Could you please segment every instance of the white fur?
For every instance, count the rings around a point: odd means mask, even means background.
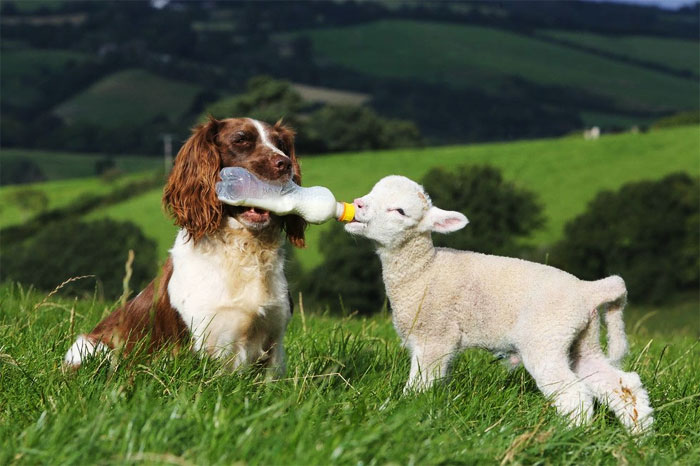
[[[81,365],[83,361],[99,352],[108,351],[108,347],[100,342],[94,343],[83,335],[79,335],[76,340],[67,352],[64,358],[64,363],[68,366],[77,367]]]
[[[173,272],[168,288],[171,305],[177,310],[192,333],[195,350],[207,352],[215,357],[229,359],[229,365],[234,368],[270,357],[270,367],[279,373],[284,373],[283,335],[291,315],[286,281],[283,271],[284,259],[280,236],[278,243],[262,242],[233,218],[228,218],[228,227],[195,243],[187,240],[187,234],[184,230],[179,233],[171,252],[173,263]],[[271,340],[274,344],[269,354],[264,353]]]
[[[287,154],[286,154],[278,148],[273,145],[269,140],[267,132],[263,126],[260,121],[253,119],[249,119],[253,124],[256,128],[261,138],[262,143],[274,152],[285,157],[289,158]]]
[[[647,394],[637,374],[624,372],[616,367],[627,348],[621,313],[626,297],[624,283],[619,276],[588,282],[555,268],[518,259],[433,247],[430,233],[436,231],[445,233],[463,228],[468,222],[464,215],[435,208],[421,186],[404,177],[391,176],[380,180],[368,195],[356,200],[356,222],[347,225],[345,230],[374,240],[381,260],[386,291],[391,303],[395,328],[412,355],[410,376],[405,390],[427,388],[436,380],[447,375],[452,357],[465,348],[480,347],[509,357],[512,362],[521,361],[545,395],[551,397],[558,411],[578,424],[588,422],[592,416],[594,397],[610,406],[625,426],[637,434],[650,428],[653,420]],[[599,312],[604,312],[608,323],[609,357],[602,353],[599,338]]]

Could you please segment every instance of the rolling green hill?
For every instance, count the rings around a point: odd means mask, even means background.
[[[131,126],[148,122],[160,116],[170,121],[174,121],[181,117],[189,108],[195,96],[200,90],[199,86],[160,77],[140,69],[130,69],[112,74],[100,80],[81,93],[58,106],[55,110],[56,114],[68,122],[93,122],[99,119],[101,125],[114,128],[127,124]]]
[[[415,78],[429,82],[453,86],[475,87],[497,93],[505,78],[516,77],[540,84],[571,87],[610,99],[628,111],[665,111],[698,107],[698,85],[694,81],[631,65],[572,48],[504,30],[476,26],[397,20],[385,20],[348,27],[311,30],[303,33],[311,39],[315,50],[322,56],[321,60],[343,66],[358,72],[377,76],[407,79]],[[647,39],[647,43],[655,43],[656,39]]]
[[[550,244],[560,237],[565,222],[583,211],[587,203],[602,189],[615,189],[625,183],[642,179],[657,179],[673,171],[685,171],[700,177],[700,127],[683,127],[642,134],[625,134],[604,136],[596,141],[585,141],[579,137],[518,142],[401,150],[334,155],[301,159],[305,185],[326,185],[333,191],[338,199],[350,200],[365,194],[382,177],[389,174],[401,174],[418,180],[433,166],[449,168],[464,164],[492,164],[502,169],[506,178],[535,192],[545,207],[548,224],[529,241],[535,244]],[[157,240],[161,257],[165,256],[174,238],[175,230],[170,221],[163,216],[160,205],[160,191],[152,191],[95,213],[91,217],[110,217],[132,221],[140,225],[146,234]],[[326,226],[311,226],[307,231],[309,248],[297,254],[305,267],[312,267],[322,260],[318,251],[319,234]]]
[[[605,52],[613,53],[630,58],[660,65],[680,71],[687,71],[697,76],[700,69],[700,44],[696,41],[646,36],[608,36],[599,34],[553,30],[546,30],[539,33],[562,40]]]

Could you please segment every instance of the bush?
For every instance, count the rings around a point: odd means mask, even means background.
[[[449,235],[434,235],[435,245],[492,254],[513,255],[521,255],[525,249],[518,244],[518,239],[527,236],[545,223],[542,207],[533,193],[504,180],[499,170],[489,166],[462,166],[451,172],[438,168],[432,170],[426,174],[423,180],[424,187],[430,195],[434,205],[443,209],[459,211],[465,214],[471,223],[465,228]]]
[[[301,283],[301,288],[304,293],[305,303],[312,303],[316,306],[325,306],[336,312],[342,307],[347,313],[357,311],[361,314],[369,315],[381,310],[385,301],[384,285],[382,279],[380,262],[372,244],[366,239],[354,237],[345,232],[342,225],[336,224],[320,236],[320,250],[324,257],[323,263],[305,276]]]
[[[700,209],[698,203],[700,196],[700,185],[697,178],[692,178],[684,173],[676,173],[657,181],[646,181],[627,184],[616,192],[602,191],[588,206],[586,211],[566,225],[564,239],[556,246],[552,258],[553,262],[582,278],[590,280],[599,279],[611,274],[619,274],[625,279],[630,297],[636,300],[647,302],[660,302],[674,292],[698,289],[700,277]]]
[[[119,222],[107,219],[92,222],[68,221],[51,224],[23,243],[12,248],[3,250],[3,280],[15,280],[48,291],[70,278],[86,275],[95,275],[103,290],[105,298],[114,299],[119,297],[123,292],[122,282],[125,272],[125,263],[130,249],[134,250],[135,257],[130,285],[133,290],[145,285],[156,274],[157,256],[156,244],[153,240],[146,238],[137,226],[129,222]],[[62,290],[71,294],[82,294],[94,292],[96,282],[90,278],[73,282]]]
[[[652,124],[653,128],[658,129],[681,126],[695,125],[700,124],[700,110],[691,110],[689,111],[681,112],[659,119]]]

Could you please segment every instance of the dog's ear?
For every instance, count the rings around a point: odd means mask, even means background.
[[[215,185],[219,178],[220,164],[220,155],[216,142],[216,136],[223,123],[210,116],[208,121],[195,127],[192,134],[179,151],[164,191],[162,202],[165,209],[174,219],[176,225],[186,229],[190,237],[196,242],[205,235],[214,232],[219,228],[223,215],[223,208],[216,195]]]
[[[284,144],[283,151],[291,158],[293,173],[293,179],[295,183],[301,186],[301,170],[295,153],[294,140],[295,133],[291,128],[284,126],[281,120],[275,124],[274,128],[280,135]],[[287,237],[291,244],[298,248],[305,248],[305,231],[307,224],[302,217],[294,215],[283,216],[283,227],[286,233]]]

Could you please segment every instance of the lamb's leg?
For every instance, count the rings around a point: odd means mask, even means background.
[[[455,349],[445,345],[425,344],[415,344],[410,347],[411,353],[411,367],[408,381],[404,389],[404,393],[412,391],[422,391],[432,386],[435,381],[443,378],[448,374]]]
[[[577,362],[575,370],[594,395],[601,403],[606,404],[611,408],[620,421],[624,425],[634,434],[640,434],[649,430],[653,423],[653,410],[650,405],[648,395],[642,384],[638,375],[634,372],[625,372],[612,366],[601,352],[599,357],[590,356],[582,358]]]
[[[538,387],[545,396],[552,398],[554,405],[559,413],[569,418],[574,425],[582,425],[590,422],[593,412],[593,399],[586,386],[569,367],[568,355],[562,352],[558,354],[548,354],[547,349],[531,348],[521,353],[524,366],[536,381]]]

